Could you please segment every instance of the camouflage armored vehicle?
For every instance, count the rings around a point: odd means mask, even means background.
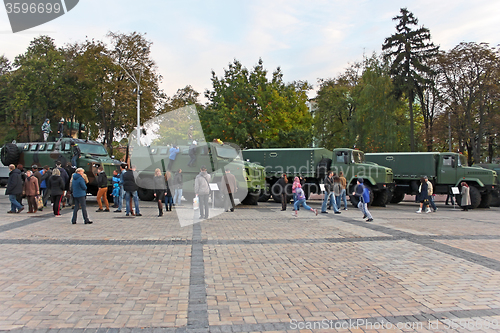
[[[1,160],[4,165],[15,164],[13,165],[21,164],[27,169],[31,169],[32,165],[36,165],[40,168],[48,164],[52,169],[55,165],[56,161],[60,161],[63,167],[70,161],[73,155],[72,141],[80,147],[81,153],[80,157],[77,161],[76,167],[80,167],[84,169],[88,177],[89,181],[87,192],[95,196],[98,190],[96,176],[98,167],[102,165],[108,177],[109,185],[111,188],[111,176],[114,169],[118,170],[121,162],[109,157],[107,150],[103,145],[95,141],[67,138],[63,138],[57,141],[49,142],[13,143],[8,143],[3,146],[1,152]]]
[[[172,175],[180,169],[182,170],[183,180],[183,196],[189,203],[194,196],[194,179],[199,174],[201,166],[206,166],[208,172],[212,177],[211,183],[218,183],[220,189],[220,183],[225,169],[228,168],[237,179],[238,189],[236,196],[242,203],[256,205],[262,188],[265,184],[265,176],[263,167],[242,160],[240,150],[236,145],[200,142],[196,149],[196,160],[192,166],[188,166],[191,159],[189,155],[189,145],[178,145],[180,150],[171,168]],[[169,161],[169,153],[171,146],[133,146],[131,150],[131,164],[135,165],[138,172],[138,183],[139,187],[138,194],[142,201],[151,201],[154,197],[154,188],[153,183],[154,171],[157,167],[165,174]],[[218,200],[220,193],[216,190]]]
[[[273,148],[269,149],[248,149],[243,151],[244,158],[265,167],[267,186],[268,190],[261,193],[260,200],[267,201],[271,196],[275,202],[281,202],[281,194],[283,190],[277,182],[282,173],[286,173],[289,180],[289,187],[295,176],[302,176],[305,180],[304,191],[307,198],[310,193],[321,193],[320,185],[324,180],[328,170],[332,170],[337,174],[342,171],[347,180],[348,187],[347,192],[353,205],[357,205],[357,199],[349,194],[352,193],[358,177],[363,177],[370,190],[372,198],[371,202],[375,205],[384,206],[390,198],[390,190],[393,185],[392,170],[388,168],[364,161],[364,153],[358,150],[343,148],[338,148],[332,151],[322,148]],[[287,193],[291,192],[288,188]]]
[[[462,182],[466,182],[470,187],[471,206],[474,208],[481,207],[488,207],[492,199],[493,193],[498,190],[498,179],[495,171],[479,167],[468,167],[465,155],[454,153],[422,152],[402,152],[398,153],[376,153],[366,154],[367,160],[392,168],[394,173],[394,180],[396,184],[395,191],[391,203],[397,203],[403,200],[405,194],[414,195],[418,193],[419,181],[421,177],[426,176],[433,183],[434,193],[439,194],[446,194],[451,193],[451,187],[456,187]]]

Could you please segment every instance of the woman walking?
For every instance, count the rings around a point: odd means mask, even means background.
[[[420,205],[419,210],[416,211],[416,213],[422,213],[422,210],[425,205],[426,209],[426,213],[431,213],[430,206],[429,208],[429,203],[428,186],[426,180],[422,177],[420,180],[419,194],[416,196],[417,202],[420,202]]]
[[[36,196],[39,195],[39,191],[38,182],[37,178],[33,175],[32,171],[28,170],[26,173],[26,179],[24,183],[24,191],[27,198],[29,208],[28,213],[36,213],[37,209],[37,207]]]
[[[65,184],[59,169],[55,168],[52,173],[51,177],[47,181],[50,191],[51,195],[51,200],[53,203],[53,211],[56,218],[61,216],[60,210],[63,196],[65,187]]]
[[[154,180],[154,191],[155,201],[157,202],[158,206],[159,215],[157,216],[159,217],[163,216],[163,203],[165,196],[166,189],[165,185],[165,181],[160,169],[156,167],[155,171]]]

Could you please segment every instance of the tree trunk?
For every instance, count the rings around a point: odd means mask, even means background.
[[[414,128],[414,123],[413,106],[413,102],[414,98],[413,93],[411,90],[409,93],[409,103],[410,123],[410,151],[413,152],[415,151],[415,147]]]

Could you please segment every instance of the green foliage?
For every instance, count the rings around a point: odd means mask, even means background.
[[[387,52],[384,56],[387,59],[392,61],[390,70],[395,86],[394,90],[397,96],[401,97],[404,93],[408,99],[410,126],[410,150],[415,152],[413,102],[418,91],[423,91],[423,87],[431,85],[432,81],[423,74],[433,75],[433,72],[426,62],[436,56],[438,52],[438,47],[434,46],[430,41],[431,37],[430,32],[426,27],[418,27],[418,19],[410,12],[405,8],[400,8],[401,15],[393,18],[393,20],[398,22],[396,26],[396,33],[385,39],[382,49]],[[419,94],[421,101],[421,105],[425,105],[422,102],[423,95]]]
[[[406,151],[408,147],[407,129],[409,124],[406,115],[407,110],[402,102],[396,98],[393,92],[394,88],[389,73],[388,65],[374,55],[363,62],[353,65],[337,78],[328,80],[322,81],[316,100],[315,125],[319,146],[331,149],[342,147],[355,147],[367,152],[386,151]]]
[[[312,140],[312,119],[306,103],[308,100],[306,92],[311,88],[307,82],[296,82],[288,84],[283,83],[280,67],[273,73],[271,81],[267,79],[267,70],[264,69],[262,60],[250,71],[242,65],[239,61],[235,60],[225,72],[224,77],[219,78],[212,71],[212,80],[213,90],[205,93],[209,101],[208,105],[200,114],[200,118],[207,140],[219,139],[235,143],[244,148],[283,147],[306,147],[310,145]]]

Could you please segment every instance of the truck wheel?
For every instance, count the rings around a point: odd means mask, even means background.
[[[138,196],[140,200],[145,201],[153,201],[154,197],[154,191],[150,189],[147,189],[139,187],[138,190]]]
[[[479,207],[481,200],[481,195],[478,189],[475,187],[471,185],[469,187],[470,200],[471,202],[470,208],[473,209]],[[461,195],[458,195],[457,198],[460,208],[461,206]]]
[[[491,192],[487,192],[481,195],[481,200],[479,206],[481,208],[490,208],[490,206],[492,199],[492,194]]]
[[[491,193],[492,197],[490,204],[490,206],[497,207],[499,207],[500,205],[500,199],[499,192],[497,191],[495,191]]]
[[[260,197],[259,192],[255,193],[253,193],[249,192],[245,198],[243,199],[242,204],[249,205],[258,205],[258,202]]]
[[[389,197],[389,193],[391,193],[386,189],[382,189],[382,190],[375,193],[374,192],[374,197],[372,205],[375,206],[385,207]]]
[[[405,196],[405,193],[403,192],[395,192],[392,197],[390,201],[390,203],[396,204],[402,202]]]
[[[266,202],[270,199],[271,195],[269,191],[270,188],[269,183],[266,183],[265,188],[263,189],[261,189],[259,198],[258,199],[259,202]]]
[[[5,167],[11,164],[17,164],[19,160],[20,153],[18,148],[16,144],[10,143],[6,143],[2,149],[1,152],[1,161]]]

